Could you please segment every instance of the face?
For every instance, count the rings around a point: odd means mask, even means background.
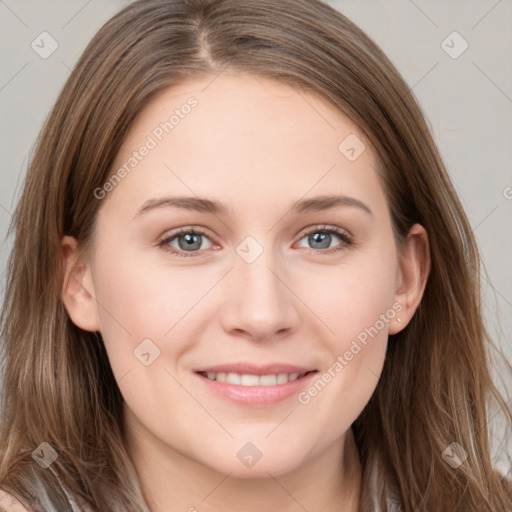
[[[69,303],[68,312],[81,327],[101,332],[116,379],[125,400],[127,427],[141,439],[148,439],[164,454],[181,456],[231,476],[254,477],[285,473],[320,456],[341,440],[373,394],[384,362],[388,335],[399,330],[398,316],[408,319],[403,299],[404,273],[394,242],[388,205],[377,174],[377,157],[360,130],[335,108],[317,96],[268,79],[222,73],[219,77],[187,82],[161,93],[136,119],[113,168],[119,178],[94,192],[101,200],[85,282],[95,300],[83,308],[82,318]]]

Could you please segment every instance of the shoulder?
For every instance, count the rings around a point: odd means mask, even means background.
[[[0,491],[0,512],[29,512],[18,500],[11,495],[1,490]]]

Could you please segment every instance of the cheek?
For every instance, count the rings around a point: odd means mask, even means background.
[[[307,297],[310,308],[324,323],[331,335],[330,346],[338,352],[346,347],[347,342],[357,337],[360,333],[373,326],[392,306],[395,289],[396,258],[394,251],[392,250],[359,255],[349,258],[338,266],[327,267],[315,274],[314,278],[307,278],[303,283],[301,292],[303,297]],[[378,322],[378,329],[386,334],[389,321],[383,326]]]
[[[395,276],[397,261],[393,245],[387,249],[372,252],[354,259],[347,258],[346,262],[338,267],[324,270],[325,274],[316,275],[314,280],[308,278],[307,283],[315,285],[309,288],[308,305],[322,322],[321,331],[325,334],[323,341],[329,355],[325,360],[325,364],[314,383],[298,401],[304,404],[315,402],[319,410],[328,411],[343,404],[343,409],[354,415],[353,420],[361,412],[375,389],[385,358],[389,326],[396,316],[393,301],[395,289]],[[302,288],[301,293],[305,296],[306,288]]]
[[[178,290],[185,288],[174,282],[166,283],[158,273],[147,269],[133,258],[127,257],[117,260],[108,257],[108,253],[103,256],[98,254],[95,276],[95,288],[101,325],[101,331],[114,371],[125,371],[136,362],[133,353],[144,340],[151,340],[159,350],[165,335],[177,321],[186,301]]]
[[[131,368],[140,366],[138,356],[149,352],[152,358],[156,356],[155,363],[171,368],[189,346],[191,340],[197,339],[207,320],[205,315],[196,313],[205,305],[202,300],[219,279],[219,273],[211,269],[169,267],[163,264],[154,265],[146,262],[143,256],[138,256],[135,250],[126,251],[126,256],[119,260],[109,257],[108,247],[102,254],[98,253],[95,268],[95,289],[101,325],[101,332],[115,376],[122,376]]]

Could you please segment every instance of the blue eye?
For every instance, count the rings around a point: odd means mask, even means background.
[[[181,229],[181,230],[162,240],[159,245],[179,256],[184,256],[186,257],[199,255],[198,251],[205,248],[203,244],[204,239],[209,239],[202,230],[194,229]],[[173,241],[177,241],[178,247],[172,245]]]
[[[159,242],[159,246],[168,251],[180,257],[200,256],[203,250],[210,248],[213,244],[205,232],[197,228],[189,229],[183,228]],[[307,248],[314,253],[325,254],[331,254],[353,245],[353,240],[347,233],[340,229],[332,227],[322,226],[318,226],[311,229],[304,234],[300,240],[306,239],[311,246]],[[209,241],[211,245],[206,248],[203,243],[205,239]],[[342,241],[333,246],[330,244],[337,239]]]
[[[340,250],[353,244],[352,238],[345,232],[337,228],[329,228],[325,226],[318,226],[305,233],[301,240],[307,239],[308,244],[310,244],[310,249],[317,250],[323,253],[331,254]],[[337,237],[341,242],[334,246],[330,245]]]

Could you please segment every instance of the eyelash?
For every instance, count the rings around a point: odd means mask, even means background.
[[[333,234],[339,237],[341,241],[340,245],[327,249],[309,249],[310,253],[332,254],[351,246],[355,244],[353,240],[346,232],[336,228],[323,225],[324,226],[316,226],[302,234],[300,240],[309,235],[316,233],[324,233],[332,235]],[[201,251],[186,252],[186,251],[179,251],[169,245],[169,243],[178,237],[186,234],[197,235],[202,235],[209,239],[208,234],[200,228],[182,228],[164,239],[158,243],[158,246],[165,250],[166,250],[179,257],[193,257],[201,255]]]

